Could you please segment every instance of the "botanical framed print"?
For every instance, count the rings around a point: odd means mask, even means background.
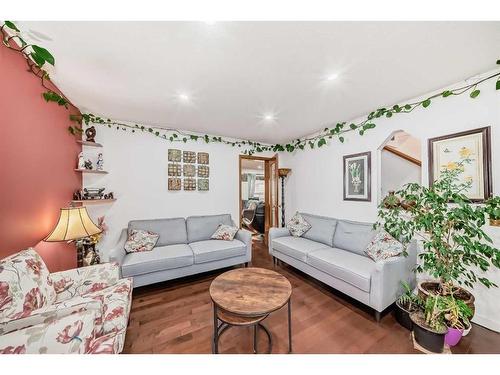
[[[351,155],[345,155],[343,158],[343,199],[351,201],[371,201],[371,152],[365,152]]]
[[[198,164],[209,164],[209,154],[204,152],[198,152],[197,159],[198,157]]]
[[[208,191],[209,189],[209,180],[207,179],[198,179],[198,190],[201,191]]]
[[[179,178],[168,178],[168,190],[175,190],[173,191],[181,190],[181,179]]]
[[[429,184],[432,185],[435,180],[439,179],[441,173],[445,170],[455,169],[459,168],[464,172],[459,175],[460,182],[466,182],[470,183],[470,187],[464,193],[472,202],[481,202],[492,196],[491,149],[491,130],[490,126],[471,130],[429,139],[428,141],[429,175]]]
[[[173,162],[180,162],[182,153],[181,150],[175,149],[168,149],[168,161]]]

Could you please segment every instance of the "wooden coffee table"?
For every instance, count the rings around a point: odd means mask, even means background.
[[[269,354],[272,349],[272,335],[262,322],[269,314],[281,308],[286,304],[288,305],[288,329],[289,353],[292,352],[291,311],[291,300],[292,288],[290,283],[283,275],[271,270],[251,267],[232,270],[219,275],[210,285],[210,295],[213,302],[214,316],[213,353],[218,353],[218,342],[222,333],[231,326],[253,326],[254,336],[253,347],[254,353],[257,353],[257,336],[259,328],[263,329],[269,340]]]

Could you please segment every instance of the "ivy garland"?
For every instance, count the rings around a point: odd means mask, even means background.
[[[203,141],[207,143],[220,143],[239,148],[244,147],[244,154],[251,154],[269,151],[276,152],[280,151],[293,152],[297,150],[303,150],[307,147],[312,149],[326,145],[329,139],[337,138],[342,144],[345,140],[345,135],[350,132],[357,132],[362,136],[367,131],[376,127],[374,120],[383,117],[390,118],[396,114],[409,113],[419,107],[428,108],[434,99],[462,95],[468,92],[471,99],[476,99],[480,94],[479,85],[485,82],[496,78],[496,90],[500,90],[500,71],[475,82],[453,89],[441,92],[419,101],[403,104],[397,104],[389,108],[380,108],[372,112],[363,120],[357,123],[340,122],[331,127],[327,127],[322,131],[309,137],[299,138],[286,144],[275,144],[271,145],[249,140],[235,140],[217,136],[203,135],[171,128],[126,123],[103,118],[94,114],[70,115],[69,119],[76,124],[68,127],[70,133],[75,135],[83,133],[83,125],[97,124],[124,131],[142,132],[173,142]],[[59,91],[55,91],[47,86],[45,82],[50,82],[50,76],[44,68],[45,64],[55,65],[55,59],[49,51],[37,45],[27,43],[20,35],[20,31],[12,21],[5,21],[0,28],[3,44],[8,48],[23,55],[31,72],[41,80],[41,84],[47,91],[42,94],[45,101],[52,102],[69,109],[69,105],[74,105]],[[496,64],[500,65],[500,60],[497,60]]]

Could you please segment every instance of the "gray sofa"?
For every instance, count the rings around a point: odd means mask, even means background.
[[[172,218],[148,220],[138,220],[130,221],[127,228],[122,230],[118,243],[109,253],[109,260],[120,264],[123,277],[132,277],[134,281],[134,287],[150,284],[240,264],[246,264],[251,261],[251,232],[244,230],[239,230],[232,241],[214,240],[210,238],[220,224],[234,225],[230,215],[193,216],[186,218]],[[124,249],[124,245],[128,237],[128,231],[134,229],[148,230],[160,234],[156,247],[152,251],[132,253],[127,254]]]
[[[292,237],[287,228],[271,228],[269,232],[269,253],[273,256],[273,260],[280,260],[296,268],[374,309],[376,319],[380,320],[380,313],[389,306],[397,299],[401,286],[400,281],[406,281],[414,286],[415,278],[413,270],[416,264],[416,243],[412,242],[407,250],[409,257],[399,256],[376,262],[364,254],[364,250],[374,236],[373,224],[356,222],[302,213],[301,214],[312,227],[301,237]]]

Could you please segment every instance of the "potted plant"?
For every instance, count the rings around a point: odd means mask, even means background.
[[[409,330],[413,330],[413,324],[410,318],[410,314],[419,310],[422,305],[422,301],[419,296],[413,293],[412,289],[409,284],[405,282],[401,282],[404,293],[396,300],[396,307],[394,311],[395,317],[399,324]]]
[[[451,296],[444,297],[444,316],[448,330],[445,336],[445,343],[451,346],[456,346],[461,339],[466,328],[470,327],[470,323],[469,319],[471,318],[473,313],[467,304],[451,295]]]
[[[442,171],[440,179],[428,187],[415,183],[408,184],[396,193],[401,200],[414,203],[405,209],[399,207],[385,208],[383,204],[379,207],[379,220],[375,226],[381,226],[394,237],[399,238],[406,247],[415,237],[421,239],[423,250],[417,255],[420,261],[415,270],[421,273],[425,272],[436,279],[422,282],[418,284],[419,295],[424,299],[431,295],[453,296],[457,299],[463,300],[474,313],[474,296],[461,286],[473,288],[474,283],[479,282],[488,287],[497,286],[487,278],[476,274],[476,268],[486,272],[492,265],[500,269],[500,251],[491,246],[492,241],[482,229],[486,222],[487,216],[495,213],[500,204],[500,196],[486,201],[484,205],[473,204],[464,193],[471,187],[471,181],[461,182],[459,178],[470,158],[451,164],[449,168]]]
[[[413,323],[413,329],[415,341],[425,349],[435,353],[440,353],[443,351],[445,340],[445,336],[448,330],[448,329],[445,323],[445,298],[439,295],[431,294],[426,298],[424,308],[410,314],[410,317]]]
[[[390,208],[394,208],[400,205],[400,199],[395,195],[395,191],[389,191],[388,195],[384,198],[383,203],[384,207],[390,209]]]
[[[490,199],[486,207],[487,212],[489,216],[490,225],[493,226],[500,226],[500,197],[497,196]]]

